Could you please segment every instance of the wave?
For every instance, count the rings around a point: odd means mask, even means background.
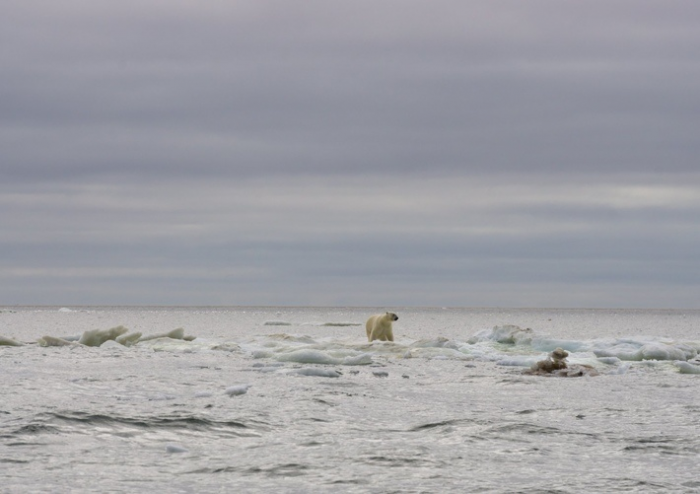
[[[16,436],[75,433],[80,434],[93,434],[96,428],[103,432],[111,433],[122,436],[128,436],[140,433],[150,433],[160,430],[181,430],[189,433],[198,432],[210,432],[219,435],[230,435],[240,437],[259,436],[259,433],[271,429],[270,425],[258,419],[234,420],[216,420],[196,415],[174,415],[133,417],[76,411],[63,411],[38,414],[28,423],[21,425],[2,436],[6,438]]]

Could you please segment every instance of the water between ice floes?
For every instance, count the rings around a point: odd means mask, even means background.
[[[601,311],[385,308],[398,313],[394,342],[366,342],[364,320],[377,309],[253,308],[6,308],[0,309],[0,336],[25,344],[0,347],[1,400],[0,405],[0,493],[49,492],[309,492],[691,492],[700,490],[698,475],[700,408],[700,311]],[[147,337],[180,328],[193,340],[155,338],[126,347],[111,340],[97,348],[80,345],[41,346],[35,342],[45,335],[77,340],[87,331],[121,326]],[[569,362],[594,366],[598,377],[560,378],[522,375],[522,371],[559,346],[570,352]]]

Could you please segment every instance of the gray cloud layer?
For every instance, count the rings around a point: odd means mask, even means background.
[[[1,276],[0,303],[491,305],[697,307],[700,186],[698,169],[700,114],[700,4],[694,1],[372,2],[149,2],[23,2],[6,8],[1,20],[0,167]]]

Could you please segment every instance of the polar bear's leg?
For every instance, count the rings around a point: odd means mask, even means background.
[[[384,328],[380,325],[375,325],[375,326],[372,331],[370,341],[376,340],[383,341],[387,341],[388,337],[387,338],[387,333]],[[389,340],[392,341],[394,340]]]
[[[368,320],[366,324],[366,331],[368,339],[370,342],[373,340],[372,333],[374,333],[376,316],[371,316]]]

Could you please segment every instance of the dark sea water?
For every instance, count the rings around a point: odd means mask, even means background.
[[[367,342],[363,321],[379,309],[347,308],[0,307],[0,335],[24,344],[0,347],[0,493],[219,493],[432,492],[517,493],[700,492],[700,311],[683,311],[383,308],[398,313],[394,342]],[[110,341],[94,348],[73,342],[65,346],[43,346],[36,341],[47,335],[75,340],[88,331],[121,326],[144,337],[182,328],[192,340],[157,338],[126,346]],[[568,351],[570,365],[589,365],[597,375],[570,378],[530,375],[523,372],[558,346]]]

